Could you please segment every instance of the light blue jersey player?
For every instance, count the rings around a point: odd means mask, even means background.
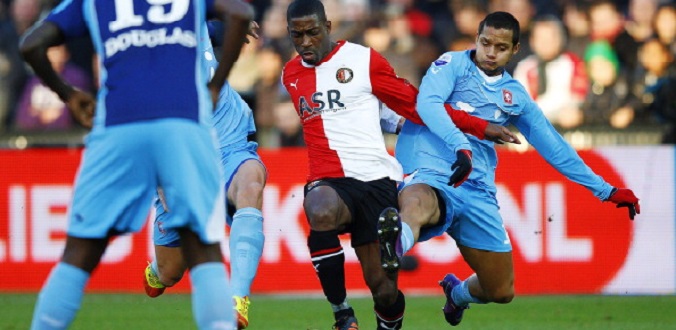
[[[475,50],[445,53],[431,65],[422,81],[418,97],[417,109],[426,126],[405,122],[398,139],[395,154],[408,175],[401,187],[399,199],[400,213],[390,209],[382,212],[380,229],[386,232],[401,232],[388,243],[397,249],[397,257],[411,249],[414,243],[447,233],[454,239],[464,259],[475,273],[462,282],[452,274],[447,274],[440,283],[447,298],[443,311],[446,321],[452,325],[458,325],[469,303],[510,302],[514,295],[514,276],[510,241],[499,213],[496,196],[495,173],[498,158],[492,142],[461,133],[445,113],[444,106],[448,105],[495,124],[514,125],[548,162],[569,179],[584,186],[602,201],[610,201],[630,208],[630,218],[640,211],[637,199],[631,190],[614,188],[591,170],[556,131],[521,85],[504,70],[504,66],[519,49],[519,24],[510,13],[497,12],[487,15],[479,26]],[[457,187],[449,186],[449,179],[455,174],[453,170],[468,161],[473,168],[466,181]]]
[[[227,204],[227,223],[230,227],[231,282],[239,330],[246,328],[249,322],[248,317],[250,289],[261,257],[264,243],[262,207],[262,196],[266,178],[266,170],[257,153],[257,143],[247,140],[248,136],[255,133],[255,128],[252,110],[232,87],[226,82],[221,91],[213,117],[213,123],[219,143],[221,155],[221,163],[225,173],[227,198],[222,201]],[[144,285],[147,296],[156,297],[162,294],[166,288],[175,285],[181,278],[186,269],[180,247],[179,235],[177,231],[165,228],[165,223],[172,214],[168,212],[161,198],[155,202],[157,216],[154,225],[155,260],[146,267]],[[209,36],[206,32],[200,39],[200,47],[205,60],[204,73],[211,76],[218,65]],[[218,29],[218,22],[209,22],[210,29]]]
[[[42,289],[33,314],[31,329],[64,329],[70,325],[80,307],[84,288],[113,236],[139,231],[143,226],[157,186],[162,187],[168,212],[172,214],[164,224],[167,229],[179,230],[192,280],[193,315],[199,329],[234,329],[236,323],[228,307],[233,305],[219,243],[224,235],[223,181],[212,126],[213,93],[220,90],[240,49],[253,13],[250,6],[236,0],[176,0],[160,3],[141,0],[65,0],[26,34],[21,44],[22,53],[37,75],[66,103],[77,120],[93,129],[86,139],[86,146],[75,184],[73,200],[70,210],[65,251],[61,260],[53,269]],[[47,47],[89,34],[99,56],[100,88],[96,101],[89,95],[66,84],[54,71],[46,57]],[[196,38],[203,33],[206,15],[229,20],[230,24],[224,43],[231,46],[229,59],[215,71],[218,78],[211,81],[201,68],[204,61]]]

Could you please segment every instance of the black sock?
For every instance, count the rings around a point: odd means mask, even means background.
[[[344,262],[345,260],[344,253],[339,240],[337,230],[325,231],[317,231],[311,230],[308,239],[308,245],[311,255],[312,263],[319,278],[324,293],[328,301],[334,305],[339,305],[345,302],[346,296]]]
[[[376,315],[376,319],[377,329],[401,329],[403,324],[403,320],[405,307],[405,298],[402,292],[398,291],[397,299],[396,299],[395,303],[390,306],[384,307],[378,304],[375,304],[374,309]]]

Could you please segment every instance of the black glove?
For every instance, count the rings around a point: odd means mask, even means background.
[[[606,201],[609,201],[616,204],[618,208],[623,207],[627,207],[629,211],[629,216],[631,220],[634,220],[636,214],[640,214],[640,207],[639,200],[634,194],[632,190],[623,188],[613,188],[612,192]]]
[[[457,159],[456,160],[451,167],[451,170],[454,170],[448,184],[454,187],[460,186],[463,182],[467,180],[472,170],[472,151],[465,149],[461,149],[456,152]]]

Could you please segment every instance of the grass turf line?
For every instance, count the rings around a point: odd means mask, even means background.
[[[676,296],[591,296],[520,296],[508,305],[489,304],[485,305],[474,305],[467,311],[461,325],[462,329],[598,329],[604,330],[621,329],[676,329]],[[81,309],[70,329],[139,329],[194,329],[189,295],[177,294],[167,294],[155,299],[138,294],[86,294]],[[322,299],[282,298],[271,296],[253,296],[250,312],[250,329],[301,330],[329,329],[333,322],[329,304]],[[441,296],[428,297],[408,297],[404,329],[449,329],[440,311],[445,299]],[[0,294],[0,330],[28,329],[36,298],[35,294],[5,294]],[[372,310],[372,301],[368,298],[356,298],[348,300],[355,309],[362,329],[375,329],[375,322]]]

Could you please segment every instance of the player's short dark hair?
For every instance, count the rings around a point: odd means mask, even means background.
[[[307,16],[316,15],[319,22],[326,22],[327,20],[324,6],[320,0],[295,0],[289,4],[287,11],[287,22],[294,18],[298,18]]]
[[[509,30],[513,32],[512,40],[512,44],[515,45],[519,43],[520,32],[520,28],[519,23],[513,15],[509,13],[505,12],[498,11],[489,14],[479,23],[478,33],[481,34],[486,26],[492,27],[496,29],[504,29]]]

